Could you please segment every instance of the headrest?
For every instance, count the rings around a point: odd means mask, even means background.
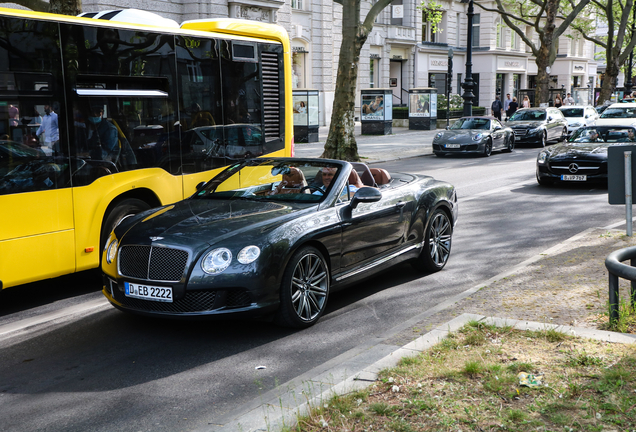
[[[360,188],[364,187],[364,185],[355,169],[352,169],[349,175],[349,184],[354,186],[358,188]]]

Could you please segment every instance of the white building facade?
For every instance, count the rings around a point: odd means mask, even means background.
[[[393,89],[393,105],[407,105],[409,88],[436,87],[439,93],[446,93],[449,48],[453,48],[452,93],[463,94],[459,85],[465,78],[467,27],[467,4],[456,1],[441,1],[442,19],[437,33],[433,33],[425,11],[420,10],[420,0],[396,0],[380,13],[361,53],[357,86],[358,90],[372,87]],[[182,0],[175,2],[156,0],[133,1],[129,0],[83,0],[84,12],[110,9],[135,8],[153,11],[179,22],[195,19],[229,17],[276,23],[284,27],[291,37],[294,87],[320,90],[320,124],[326,124],[330,121],[342,34],[342,6],[329,0],[213,0],[207,3],[196,0]],[[506,26],[497,13],[484,11],[476,5],[473,26],[473,78],[476,84],[474,105],[489,107],[496,95],[517,94],[522,89],[533,88],[536,84],[537,67],[531,52],[518,35]],[[559,53],[551,71],[551,88],[562,88],[566,92],[575,87],[595,86],[596,72],[593,43],[563,35],[559,40]],[[362,0],[361,13],[364,18],[375,0]],[[494,1],[479,1],[487,8],[496,8]],[[532,27],[527,27],[526,34],[533,36]],[[360,106],[359,90],[356,105]]]

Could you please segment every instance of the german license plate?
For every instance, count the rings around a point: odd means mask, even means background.
[[[459,144],[445,144],[445,148],[459,148],[462,146]]]
[[[124,282],[125,288],[125,295],[129,297],[162,302],[173,302],[172,291],[172,287],[158,287],[126,282]]]
[[[585,181],[587,180],[587,176],[585,175],[562,175],[561,178],[562,181]]]

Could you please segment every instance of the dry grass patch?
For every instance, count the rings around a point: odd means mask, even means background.
[[[636,429],[636,353],[633,346],[586,340],[554,331],[520,331],[472,322],[456,333],[451,334],[439,344],[418,356],[403,359],[397,367],[381,373],[376,383],[364,391],[335,397],[323,406],[314,408],[309,415],[299,418],[297,425],[285,431],[387,431],[400,432],[423,431],[627,431]],[[530,378],[539,378],[542,384],[535,387],[520,386],[520,373],[532,374]]]

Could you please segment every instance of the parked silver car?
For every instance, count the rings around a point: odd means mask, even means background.
[[[573,106],[563,106],[559,108],[568,123],[568,136],[570,136],[581,127],[592,126],[596,125],[596,121],[600,116],[594,107],[590,105],[575,105]]]

